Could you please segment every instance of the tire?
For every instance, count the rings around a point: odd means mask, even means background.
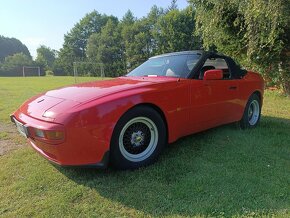
[[[257,126],[260,120],[261,112],[261,101],[258,95],[254,93],[254,94],[251,95],[246,105],[244,113],[242,118],[239,123],[241,128],[244,129],[253,128]]]
[[[111,141],[110,159],[113,166],[118,169],[136,169],[151,164],[156,161],[157,158],[167,143],[167,133],[165,124],[162,118],[158,112],[152,108],[147,106],[139,106],[130,110],[123,115],[117,123],[114,129]]]

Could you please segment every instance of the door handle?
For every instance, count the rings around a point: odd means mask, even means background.
[[[230,86],[229,89],[232,90],[236,90],[237,88],[237,86]]]

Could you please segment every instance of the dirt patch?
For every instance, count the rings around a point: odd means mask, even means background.
[[[14,124],[12,124],[0,122],[0,156],[1,156],[7,153],[12,150],[14,150],[20,147],[26,146],[27,144],[26,139],[19,134]]]

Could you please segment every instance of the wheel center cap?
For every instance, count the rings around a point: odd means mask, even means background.
[[[142,145],[142,144],[144,140],[143,132],[141,131],[136,131],[138,132],[133,132],[132,136],[131,137],[131,144],[134,146],[138,146]]]
[[[248,113],[249,117],[251,117],[253,113],[253,109],[251,108],[250,108]]]

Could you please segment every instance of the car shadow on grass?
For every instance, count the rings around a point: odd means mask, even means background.
[[[244,215],[251,216],[259,214],[269,215],[278,213],[286,214],[289,209],[290,202],[289,177],[290,154],[289,145],[290,138],[289,134],[290,120],[266,116],[262,118],[260,125],[256,128],[251,130],[240,130],[233,124],[216,128],[200,133],[185,137],[168,146],[155,164],[148,167],[132,171],[118,171],[111,169],[104,170],[71,168],[56,168],[75,182],[95,190],[102,196],[130,208],[142,211],[145,215],[158,216],[172,215],[191,216],[199,215],[204,216],[225,216]]]

